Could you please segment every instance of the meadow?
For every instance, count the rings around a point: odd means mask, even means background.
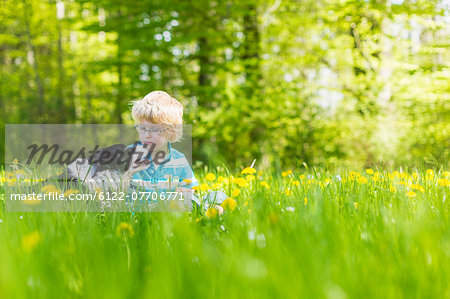
[[[298,169],[279,171],[260,171],[250,167],[231,173],[225,169],[196,171],[201,184],[196,190],[200,195],[212,190],[223,190],[230,196],[222,205],[225,211],[221,216],[213,207],[203,213],[196,211],[189,213],[29,213],[5,212],[5,200],[0,201],[0,298],[105,298],[158,297],[172,298],[189,297],[274,298],[450,298],[450,235],[449,216],[450,172],[443,169],[399,169],[392,171],[381,169],[362,169],[358,171],[331,172],[306,166]],[[1,180],[3,195],[6,186],[15,184],[21,172],[2,172]]]
[[[119,0],[73,1],[24,0],[2,1],[0,31],[0,140],[4,141],[0,147],[0,298],[212,298],[450,298],[450,228],[449,224],[450,176],[450,13],[448,0],[407,1],[403,0],[327,1],[305,0],[237,1]],[[61,190],[61,186],[44,185],[43,178],[51,177],[41,169],[29,172],[18,163],[32,144],[55,144],[54,140],[72,150],[94,142],[100,146],[133,142],[137,132],[117,130],[121,126],[136,126],[129,105],[155,90],[165,91],[182,104],[186,144],[177,148],[187,156],[200,183],[196,191],[200,197],[212,190],[222,190],[230,197],[222,203],[223,215],[215,207],[190,213],[92,212],[9,212],[7,188],[43,179],[31,188],[40,194],[83,194],[83,190]],[[75,130],[64,136],[69,124]],[[96,132],[95,125],[106,129]]]

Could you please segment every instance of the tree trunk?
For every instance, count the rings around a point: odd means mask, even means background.
[[[257,7],[253,5],[249,5],[243,18],[245,38],[244,45],[244,53],[242,58],[245,71],[246,84],[245,85],[245,91],[248,98],[252,97],[255,91],[258,92],[261,86],[262,74],[260,68],[260,35],[258,23]]]
[[[56,104],[57,102],[57,108],[60,112],[56,115],[58,115],[57,119],[58,123],[64,123],[67,119],[67,114],[66,107],[64,101],[64,90],[63,92],[64,84],[64,70],[63,59],[62,36],[62,30],[59,21],[57,26],[58,30],[58,39],[57,43],[58,51],[58,84],[57,99]]]
[[[33,69],[38,92],[37,96],[38,100],[37,111],[40,118],[43,114],[44,110],[44,89],[41,78],[39,74],[38,58],[37,53],[35,47],[33,43],[33,37],[30,30],[30,25],[29,21],[31,17],[30,13],[31,9],[30,9],[26,0],[23,0],[24,7],[23,12],[24,22],[27,41],[26,41],[28,49],[31,53],[33,57],[31,64],[32,64]]]
[[[118,33],[117,44],[118,49],[117,50],[117,67],[118,77],[117,94],[115,110],[117,124],[122,124],[123,120],[122,119],[122,103],[123,91],[122,89],[123,77],[122,52],[122,42],[120,33]]]

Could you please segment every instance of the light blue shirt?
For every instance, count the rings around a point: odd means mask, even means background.
[[[164,160],[155,164],[152,159],[149,167],[134,174],[131,181],[131,188],[135,190],[140,190],[148,192],[157,192],[174,191],[179,187],[191,188],[199,185],[199,184],[184,154],[173,148],[168,141],[167,146],[169,151]],[[135,144],[142,145],[140,141],[127,147],[132,148]]]

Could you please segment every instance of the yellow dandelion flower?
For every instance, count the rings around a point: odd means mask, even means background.
[[[217,179],[218,182],[220,183],[224,183],[225,181],[226,180],[227,180],[225,177],[221,176],[220,175]]]
[[[15,178],[15,177],[13,172],[5,172],[5,180],[10,180],[14,178]]]
[[[418,178],[419,174],[416,172],[415,171],[412,175],[415,180]]]
[[[243,178],[235,178],[233,181],[234,183],[238,185],[242,188],[247,186],[249,185],[247,181]]]
[[[300,181],[298,180],[294,180],[292,183],[292,185],[297,186],[301,185],[300,184]]]
[[[354,180],[359,177],[361,176],[359,172],[355,172],[353,171],[349,173],[349,178],[350,180]]]
[[[209,173],[205,176],[206,180],[210,181],[214,181],[216,177],[213,173]]]
[[[54,185],[45,185],[47,186],[43,186],[41,189],[41,192],[44,193],[49,190],[58,190],[56,186]]]
[[[408,197],[413,198],[411,197],[416,197],[416,193],[412,191],[410,191],[405,195]]]
[[[224,200],[221,205],[224,209],[224,210],[228,210],[232,211],[236,208],[237,204],[235,200],[232,198],[228,198]]]
[[[220,183],[214,183],[212,187],[214,188],[212,189],[217,189],[221,188],[222,184]]]
[[[374,174],[374,171],[373,170],[369,168],[370,169],[366,169],[366,173],[370,175]]]
[[[232,192],[232,197],[237,197],[241,192],[241,190],[236,188],[236,190],[235,188]]]
[[[444,187],[449,187],[450,185],[450,181],[449,179],[445,179],[446,178],[442,179],[439,179],[438,181],[438,185]]]
[[[401,185],[407,186],[409,184],[405,181],[399,181],[398,184]]]
[[[192,190],[196,191],[200,190],[200,187],[198,186],[194,186],[193,185]]]
[[[204,183],[200,185],[200,190],[203,191],[211,190],[211,188],[208,184]]]
[[[305,179],[305,175],[299,175],[299,179],[301,180]]]
[[[356,202],[354,202],[354,205],[355,209],[358,209],[358,203]]]
[[[286,177],[292,174],[292,170],[286,170],[288,171],[283,171],[282,173],[282,177]]]
[[[183,182],[189,185],[190,184],[193,182],[191,179],[184,179]]]
[[[308,200],[306,196],[304,199],[304,205],[306,206],[308,202]]]
[[[285,189],[285,191],[284,191],[287,196],[288,196],[292,195],[292,191],[289,189]]]
[[[390,186],[390,192],[395,193],[397,192],[397,188],[395,186],[391,185]]]
[[[218,213],[218,210],[216,208],[212,207],[210,208],[208,208],[206,212],[206,216],[209,218],[213,218],[217,217]]]
[[[22,239],[21,243],[22,249],[26,252],[30,252],[37,247],[39,243],[40,243],[42,238],[40,233],[37,231],[25,235]]]
[[[415,184],[411,184],[410,187],[415,190],[418,190],[423,193],[425,192],[425,190],[421,185]]]
[[[444,171],[443,174],[444,177],[449,177],[450,175],[450,171]]]
[[[23,201],[23,203],[31,206],[40,204],[41,202],[41,200],[39,200],[35,197],[34,196],[34,200],[32,195],[28,195],[27,198],[27,200]]]
[[[250,167],[248,167],[244,168],[241,172],[241,174],[252,174],[256,173],[256,170],[254,168]]]
[[[122,222],[117,226],[116,231],[116,235],[120,238],[130,238],[134,236],[134,231],[132,225],[126,222]]]
[[[247,175],[246,179],[248,180],[246,181],[251,181],[255,180],[255,176],[253,175]]]
[[[366,177],[359,177],[357,180],[358,183],[362,184],[366,184],[368,181]]]
[[[261,181],[263,182],[259,182],[261,183],[259,184],[267,189],[270,189],[270,185],[265,181]]]

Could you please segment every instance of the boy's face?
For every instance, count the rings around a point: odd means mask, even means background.
[[[168,128],[162,124],[153,124],[152,122],[144,121],[137,125],[137,130],[139,134],[139,138],[143,145],[147,144],[147,149],[151,149],[154,144],[154,151],[163,150],[167,142],[165,132]]]

